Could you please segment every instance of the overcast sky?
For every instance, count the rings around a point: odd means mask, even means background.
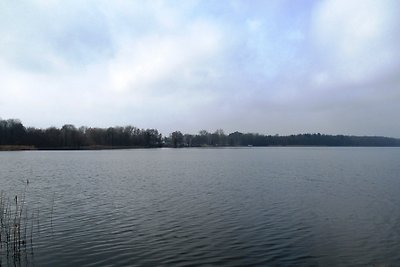
[[[272,134],[313,133],[400,136],[400,1],[366,0],[276,1],[272,0],[258,1],[192,1],[188,0],[172,1],[88,1],[74,0],[62,1],[42,0],[22,1],[0,0],[0,118],[20,118],[25,125],[38,127],[61,126],[66,123],[101,127],[130,124],[142,128],[156,128],[165,134],[178,130],[189,133],[196,133],[202,129],[213,131],[222,127],[227,133],[236,131]]]

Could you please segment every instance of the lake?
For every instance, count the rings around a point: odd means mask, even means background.
[[[33,231],[32,239],[18,257],[6,254],[3,247],[0,257],[0,266],[249,266],[400,266],[400,148],[326,148],[304,147],[272,147],[268,148],[146,149],[89,151],[46,151],[0,152],[0,189],[12,199],[15,194],[22,195],[25,190],[27,214],[32,214],[34,220],[26,226]]]

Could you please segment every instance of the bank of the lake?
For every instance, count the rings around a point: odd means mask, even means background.
[[[31,150],[35,150],[37,149],[33,146],[19,145],[0,145],[0,151],[20,151]]]

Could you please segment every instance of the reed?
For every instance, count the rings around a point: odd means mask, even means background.
[[[29,183],[28,180],[21,195],[15,195],[11,198],[3,191],[0,192],[0,259],[4,256],[8,258],[12,257],[14,262],[18,262],[21,257],[21,253],[26,252],[28,246],[32,247],[35,217],[34,208],[30,212],[26,203],[26,193]]]

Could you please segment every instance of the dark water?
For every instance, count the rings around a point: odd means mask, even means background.
[[[35,266],[400,266],[400,148],[243,148],[239,149],[161,149],[106,151],[22,152],[0,152],[0,189],[9,194],[21,193],[28,178],[27,207],[40,210],[37,217],[41,219],[34,227],[32,247],[23,252],[18,260],[0,254],[0,265]]]

